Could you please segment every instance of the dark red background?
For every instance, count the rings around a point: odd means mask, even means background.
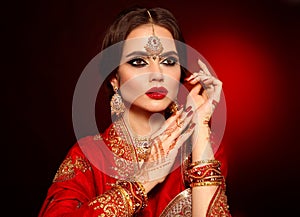
[[[4,63],[2,70],[2,84],[4,96],[2,100],[3,117],[2,138],[2,175],[3,189],[10,193],[1,196],[8,203],[4,208],[14,216],[36,216],[57,168],[75,140],[72,124],[72,97],[77,80],[85,66],[100,50],[101,41],[105,28],[111,23],[118,12],[126,7],[137,3],[148,7],[157,6],[166,7],[174,13],[182,27],[187,44],[198,50],[208,61],[224,84],[223,88],[227,104],[227,125],[223,140],[229,163],[227,183],[229,204],[234,217],[262,216],[288,216],[287,212],[296,209],[299,192],[299,132],[299,93],[300,72],[299,68],[300,30],[300,1],[295,0],[253,1],[170,1],[105,1],[68,1],[50,0],[48,1],[15,1],[2,7],[2,59]]]

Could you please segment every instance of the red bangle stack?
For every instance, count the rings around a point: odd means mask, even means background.
[[[186,179],[191,187],[202,186],[217,186],[221,185],[224,181],[224,177],[222,176],[221,169],[221,165],[220,161],[216,160],[204,160],[200,161],[194,162],[190,165],[185,173]]]

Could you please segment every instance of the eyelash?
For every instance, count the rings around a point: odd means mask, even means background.
[[[173,66],[178,63],[178,59],[174,57],[168,57],[166,58],[161,62],[165,65],[168,66]],[[164,63],[166,61],[169,63]]]
[[[139,57],[136,57],[132,59],[127,62],[128,63],[132,66],[135,67],[142,67],[148,64],[143,58]],[[138,62],[140,63],[137,63]]]
[[[140,57],[136,57],[132,59],[127,62],[129,64],[134,67],[143,67],[149,64],[147,62],[144,58]],[[160,62],[163,64],[167,66],[174,66],[177,62],[178,64],[178,59],[174,57],[168,57],[164,59]]]

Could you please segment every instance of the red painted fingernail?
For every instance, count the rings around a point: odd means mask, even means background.
[[[192,78],[192,74],[190,75],[183,80],[188,81]]]
[[[190,125],[190,129],[193,129],[196,125],[197,124],[193,123]]]
[[[193,111],[190,111],[187,116],[188,117],[190,117],[193,113]]]
[[[188,112],[192,109],[192,106],[188,106],[185,111]]]

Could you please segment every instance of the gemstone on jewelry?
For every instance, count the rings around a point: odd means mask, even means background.
[[[137,153],[139,161],[140,160],[145,160],[148,156],[150,152],[150,138],[146,137],[133,137],[134,146],[135,146]]]
[[[159,38],[156,36],[153,35],[149,37],[148,40],[147,44],[144,46],[145,50],[149,53],[150,56],[153,56],[154,61],[155,60],[157,56],[157,55],[161,54],[162,50],[163,52],[163,47],[161,43]]]

